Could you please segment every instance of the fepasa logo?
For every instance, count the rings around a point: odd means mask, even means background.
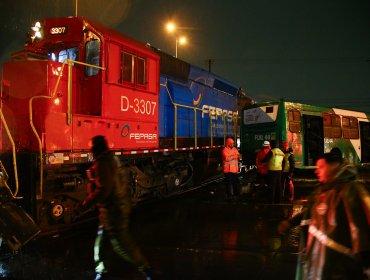
[[[126,137],[128,136],[130,132],[130,128],[129,124],[126,124],[122,126],[121,131],[121,137]]]
[[[128,137],[131,140],[139,141],[148,140],[157,140],[157,138],[158,138],[156,133],[144,133],[134,132],[130,133],[130,125],[128,124],[124,124],[121,128],[121,137],[126,138],[124,137]]]
[[[157,134],[153,133],[130,133],[129,139],[130,137],[130,139],[139,140],[156,140],[157,138]]]
[[[204,95],[205,91],[206,78],[201,76],[202,77],[198,77],[193,81],[192,82],[190,86],[190,91],[192,92],[193,96],[193,106],[198,106],[201,102]]]

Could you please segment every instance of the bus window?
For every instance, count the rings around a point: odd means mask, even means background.
[[[266,106],[266,113],[273,113],[274,109],[274,107],[272,106]]]
[[[359,137],[359,133],[358,122],[357,118],[353,117],[342,117],[343,136],[343,138],[348,139],[358,139]]]
[[[85,63],[97,66],[100,66],[100,40],[96,39],[92,39],[88,41],[87,41],[85,45]],[[98,68],[90,67],[85,67],[85,75],[88,76],[93,76],[98,74],[99,73],[99,69]]]
[[[289,131],[293,133],[297,133],[301,132],[301,116],[300,111],[296,110],[289,110],[288,113]]]
[[[327,138],[341,138],[342,136],[341,122],[340,117],[339,115],[331,114],[324,114],[323,120],[324,124],[324,137]]]

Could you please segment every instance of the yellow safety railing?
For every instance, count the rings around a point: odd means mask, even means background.
[[[47,99],[52,99],[56,96],[56,92],[58,88],[60,81],[61,76],[62,78],[64,67],[68,63],[68,87],[67,92],[68,90],[67,111],[67,125],[72,125],[72,69],[73,63],[80,64],[86,66],[100,69],[104,70],[107,68],[88,64],[82,62],[76,61],[69,59],[65,59],[63,63],[58,75],[57,81],[55,85],[51,96],[47,95],[34,96],[30,98],[29,103],[29,115],[30,125],[37,139],[39,145],[40,167],[40,181],[39,194],[36,198],[41,199],[43,196],[43,161],[42,142],[40,137],[33,123],[33,100],[42,98]]]
[[[207,112],[202,108],[197,108],[199,107],[185,105],[183,104],[175,103],[168,88],[167,83],[166,81],[166,83],[162,83],[159,85],[165,88],[168,95],[174,108],[174,147],[175,151],[178,147],[177,146],[177,132],[178,122],[177,118],[178,114],[177,111],[178,107],[180,107],[194,110],[194,143],[195,147],[193,148],[197,148],[197,119],[196,115],[197,110],[203,112],[201,113]],[[210,121],[210,145],[212,148],[213,144],[213,135],[212,116],[216,115],[216,111],[214,110],[208,110],[209,117]],[[227,118],[225,114],[222,115],[222,116],[224,120],[223,131],[224,129],[224,143],[225,145],[227,129],[226,126],[226,118]],[[233,120],[234,122],[234,118],[233,116]],[[235,135],[236,137],[236,132]]]
[[[17,168],[17,162],[16,157],[15,144],[12,136],[9,129],[5,118],[2,111],[2,103],[1,101],[0,108],[0,113],[1,121],[9,139],[11,144],[12,150],[13,159],[13,163],[15,182],[15,190],[13,194],[13,192],[8,185],[6,181],[7,181],[8,177],[9,177],[1,161],[0,162],[0,169],[3,173],[3,177],[2,182],[5,187],[9,190],[10,194],[13,199],[20,199],[23,197],[17,197],[18,192],[19,190],[19,186]],[[3,83],[1,83],[1,96],[3,96]]]

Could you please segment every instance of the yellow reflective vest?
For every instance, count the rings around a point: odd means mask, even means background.
[[[284,168],[283,172],[289,173],[290,167],[289,157],[294,153],[291,152],[289,152],[285,154],[284,157]]]
[[[272,156],[269,160],[267,164],[267,166],[268,170],[275,171],[282,171],[282,163],[284,159],[285,154],[278,148],[272,148],[271,151],[273,155]]]

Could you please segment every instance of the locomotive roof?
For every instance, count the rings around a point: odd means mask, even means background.
[[[124,43],[124,44],[136,49],[140,49],[140,51],[145,53],[146,55],[158,58],[158,55],[147,46],[146,44],[136,40],[121,33],[113,29],[107,27],[99,23],[89,19],[85,17],[67,17],[63,18],[47,18],[43,20],[48,23],[54,22],[57,24],[62,24],[67,21],[70,24],[77,25],[81,25],[81,27],[87,26],[91,26],[98,33],[104,38]]]

